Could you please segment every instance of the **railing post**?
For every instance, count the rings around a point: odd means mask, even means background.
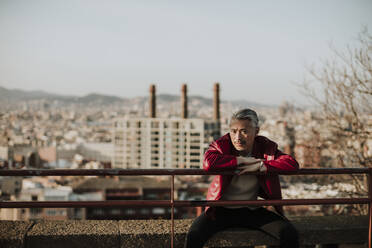
[[[174,175],[171,175],[171,248],[175,247],[174,246]]]
[[[369,234],[368,243],[368,247],[371,248],[372,244],[372,168],[369,168],[368,179],[368,187],[369,205],[368,203],[369,211]]]

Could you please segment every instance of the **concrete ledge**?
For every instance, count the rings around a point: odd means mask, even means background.
[[[127,220],[125,221],[119,221],[120,232],[121,240],[121,248],[127,247],[129,248],[148,247],[150,243],[152,248],[158,248],[170,247],[171,221],[169,220]],[[174,247],[183,247],[186,235],[190,226],[192,222],[192,219],[187,219],[183,220],[174,220],[175,228]]]
[[[98,248],[119,247],[120,243],[120,238],[118,225],[118,221],[77,221],[71,220],[69,221],[42,221],[35,223],[31,230],[27,233],[26,242],[28,248],[34,247],[43,248],[48,248],[52,247],[57,248],[71,248],[75,247],[88,248],[96,247]]]
[[[25,237],[28,231],[33,224],[33,222],[25,221],[0,221],[0,247],[15,248],[23,248],[25,243]]]
[[[300,235],[300,244],[314,244],[314,241],[318,241],[318,244],[341,244],[356,243],[354,244],[363,243],[368,243],[368,216],[321,216],[317,217],[305,217],[297,218],[293,219],[293,223],[299,231]]]
[[[170,221],[166,220],[129,220],[125,221],[119,221],[121,243],[120,247],[125,248],[151,247],[153,248],[158,247],[169,247],[170,235]]]
[[[35,222],[9,221],[0,221],[0,230],[4,230],[0,235],[0,247],[25,247],[29,248],[40,247],[68,248],[83,247],[102,247],[109,248],[113,247],[138,248],[145,247],[158,248],[170,247],[171,220],[131,220],[111,221],[107,220],[101,221],[72,221],[39,221]],[[355,244],[368,243],[368,216],[315,216],[313,217],[300,217],[291,219],[300,234],[300,241],[302,245],[327,244]],[[218,233],[208,241],[207,247],[244,247],[256,245],[277,245],[279,241],[259,231],[244,229],[229,229]],[[183,247],[186,234],[193,220],[187,219],[185,220],[175,220],[175,247]]]

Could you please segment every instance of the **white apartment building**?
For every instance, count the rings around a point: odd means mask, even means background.
[[[209,143],[219,136],[220,124],[214,120],[176,118],[172,119],[160,118],[134,118],[126,117],[115,122],[113,135],[114,149],[114,154],[112,164],[113,168],[184,168],[201,168],[203,159],[204,152],[208,147]]]

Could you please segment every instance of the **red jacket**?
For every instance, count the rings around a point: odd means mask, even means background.
[[[299,166],[296,160],[289,155],[283,153],[276,147],[278,147],[276,143],[263,136],[256,136],[252,150],[252,156],[256,158],[263,158],[268,172],[283,171],[293,171],[298,170]],[[217,140],[211,143],[204,156],[203,167],[205,171],[220,171],[233,170],[237,169],[237,160],[238,152],[234,147],[228,133]],[[273,174],[271,175],[259,175],[258,178],[260,187],[258,195],[259,196],[265,199],[282,199],[281,188],[278,175]],[[209,187],[207,196],[207,200],[219,200],[230,183],[232,179],[233,175],[216,175]],[[278,213],[283,214],[283,210],[282,206],[275,206],[275,208]],[[207,214],[213,208],[206,207]]]

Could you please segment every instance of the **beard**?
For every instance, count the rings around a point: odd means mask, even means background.
[[[233,142],[233,144],[236,150],[240,150],[239,151],[247,149],[246,148],[246,142],[244,141],[236,141],[238,142]]]

